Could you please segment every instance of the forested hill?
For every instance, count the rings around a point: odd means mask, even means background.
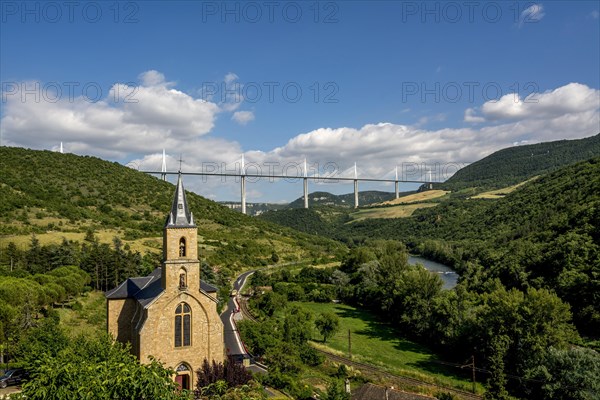
[[[356,239],[365,238],[382,238],[403,240],[425,255],[454,266],[471,280],[481,282],[498,277],[507,287],[525,288],[530,287],[547,287],[555,290],[560,297],[571,304],[578,327],[587,332],[600,332],[600,302],[598,298],[600,291],[600,180],[600,156],[587,161],[568,166],[530,182],[503,198],[495,200],[477,199],[452,199],[441,203],[436,207],[417,210],[411,218],[361,221],[339,227],[338,234]]]
[[[175,185],[121,165],[92,157],[46,151],[37,151],[20,148],[0,147],[0,246],[7,246],[5,242],[35,233],[40,237],[51,233],[59,237],[71,232],[105,231],[132,243],[143,243],[158,252],[162,243],[158,238],[161,234],[166,214],[170,208]],[[273,257],[283,260],[311,259],[338,254],[343,248],[339,243],[305,234],[241,214],[188,191],[188,201],[198,226],[203,255],[214,265],[235,264],[240,267],[270,263]],[[183,182],[190,188],[192,177]],[[156,238],[151,241],[144,238]],[[112,236],[107,239],[110,244]]]
[[[600,134],[587,138],[575,140],[564,140],[528,145],[510,147],[496,152],[460,170],[444,183],[436,186],[443,189],[455,191],[466,188],[477,187],[488,189],[497,189],[517,184],[535,176],[554,171],[564,166],[595,157],[600,156]]]

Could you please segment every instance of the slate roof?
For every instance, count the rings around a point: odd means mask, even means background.
[[[162,269],[159,267],[154,270],[151,274],[145,277],[141,277],[129,278],[117,287],[105,293],[106,299],[120,299],[131,298],[136,299],[144,308],[148,305],[163,291],[161,283]],[[200,283],[200,289],[208,293],[212,293],[217,292],[217,288],[201,280]]]
[[[367,383],[356,390],[351,396],[351,400],[433,400],[436,398],[428,396],[405,392],[369,383]]]
[[[165,226],[166,228],[173,227],[196,227],[193,216],[189,209],[186,197],[181,173],[180,172],[178,179],[171,209],[166,221]]]
[[[218,288],[208,283],[201,280],[200,282],[200,286],[201,290],[206,291],[204,292],[210,293],[217,292],[218,290]]]

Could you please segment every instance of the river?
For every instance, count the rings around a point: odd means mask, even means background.
[[[439,274],[444,283],[443,288],[446,289],[451,289],[455,287],[457,283],[458,278],[458,274],[454,270],[447,266],[433,261],[428,260],[424,258],[417,256],[410,255],[408,259],[409,264],[414,265],[418,263],[422,264],[428,271]]]

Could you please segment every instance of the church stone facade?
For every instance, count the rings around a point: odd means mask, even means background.
[[[197,241],[197,228],[192,214],[189,210],[180,174],[172,206],[166,221],[163,233],[163,264],[148,276],[128,279],[116,288],[106,293],[108,314],[108,331],[118,341],[131,344],[131,349],[141,362],[148,362],[150,355],[176,371],[175,379],[185,390],[195,387],[195,374],[205,358],[211,361],[222,362],[224,358],[223,325],[216,310],[217,300],[217,289],[201,280]]]

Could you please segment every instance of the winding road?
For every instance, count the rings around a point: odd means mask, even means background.
[[[246,283],[248,277],[256,271],[248,271],[238,276],[233,285],[233,289],[238,293],[234,296],[230,296],[226,308],[220,316],[224,326],[224,339],[227,356],[231,356],[234,360],[239,361],[246,359],[250,360],[250,364],[248,368],[254,372],[264,373],[268,372],[265,368],[255,363],[245,348],[241,340],[237,327],[236,322],[243,318],[241,312],[238,298],[239,294]]]

